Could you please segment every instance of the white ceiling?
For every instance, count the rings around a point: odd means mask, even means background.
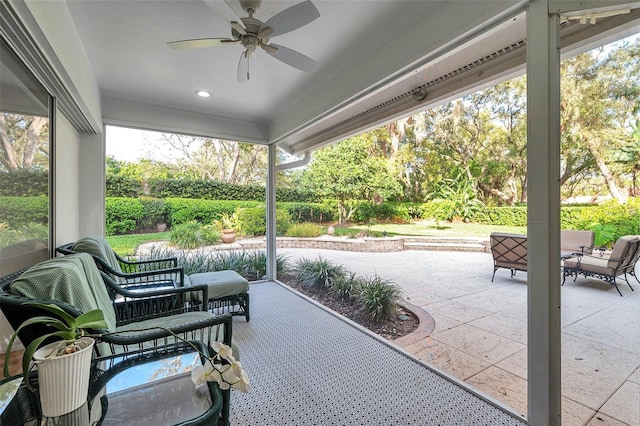
[[[525,24],[522,11],[527,2],[498,0],[312,0],[321,16],[304,27],[274,38],[272,42],[297,50],[321,64],[314,73],[305,73],[284,64],[260,50],[252,58],[250,82],[238,83],[236,79],[237,64],[243,48],[239,44],[192,50],[172,50],[165,43],[176,40],[231,36],[229,21],[245,15],[238,0],[166,0],[144,1],[83,0],[66,2],[96,78],[102,98],[105,122],[126,123],[123,102],[136,107],[125,111],[169,110],[212,122],[205,133],[264,143],[278,142],[293,152],[330,142],[365,124],[333,132],[324,141],[322,135],[326,129],[366,110],[384,98],[424,84],[524,38]],[[263,22],[300,1],[265,1],[255,16]],[[254,132],[216,131],[216,123],[229,120]],[[162,123],[155,123],[149,111],[145,119],[141,116],[139,127],[159,128]],[[521,60],[496,73],[496,78],[522,68]],[[405,113],[422,105],[417,103],[397,109],[396,114]],[[194,92],[201,89],[211,92],[212,98],[198,98]],[[366,121],[367,125],[380,121],[380,117]],[[459,84],[458,92],[466,89]],[[484,33],[484,37],[471,37]]]

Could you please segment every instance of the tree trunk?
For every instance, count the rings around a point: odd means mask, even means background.
[[[26,142],[23,159],[23,164],[22,166],[24,170],[30,170],[37,151],[41,144],[40,138],[39,137],[42,129],[48,122],[48,118],[35,116],[30,123],[27,129]]]
[[[11,144],[7,131],[6,121],[4,115],[5,114],[0,114],[0,142],[2,146],[3,152],[3,157],[2,162],[8,170],[18,170],[19,168],[17,163],[15,159],[15,155],[13,147]]]
[[[619,189],[614,176],[606,164],[596,143],[592,138],[584,138],[589,151],[593,157],[600,172],[604,178],[610,193],[614,199],[621,203],[626,203],[628,196]]]

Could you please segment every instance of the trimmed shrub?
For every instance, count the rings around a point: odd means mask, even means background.
[[[125,176],[110,174],[106,174],[106,197],[117,197],[136,198],[143,195],[142,183],[140,180]]]
[[[31,223],[48,224],[49,206],[49,201],[47,196],[38,196],[36,197],[0,197],[0,221],[15,229]]]
[[[195,220],[201,223],[212,223],[216,220],[220,220],[223,214],[233,215],[236,209],[255,207],[260,204],[252,201],[238,201],[210,200],[179,198],[170,198],[165,200],[167,207],[169,219],[172,225],[179,224]]]
[[[277,207],[282,208],[287,210],[293,223],[310,222],[327,222],[336,220],[336,207],[323,203],[303,203],[277,202]]]
[[[409,210],[405,203],[393,202],[386,202],[379,204],[367,201],[359,201],[355,203],[355,210],[351,218],[352,221],[363,223],[374,221],[381,222],[389,221],[398,222],[409,222],[411,218],[409,212]]]
[[[236,211],[236,215],[238,223],[238,228],[237,232],[241,235],[246,236],[255,236],[266,235],[266,206],[259,206],[261,207],[241,208]],[[290,225],[290,220],[288,212],[283,209],[276,209],[276,235],[283,235]]]
[[[17,197],[29,197],[48,196],[49,180],[48,172],[41,171],[15,170],[17,171],[5,172],[0,173],[0,196]]]
[[[303,223],[292,224],[287,230],[285,234],[286,236],[291,237],[309,238],[321,236],[322,232],[322,227],[310,222],[305,222]]]
[[[114,197],[106,199],[105,203],[106,223],[106,235],[125,234],[134,232],[138,223],[142,220],[144,211],[142,204],[139,199],[131,198],[121,198]]]
[[[511,226],[527,226],[527,207],[484,207],[474,213],[471,217],[471,221],[476,223]]]
[[[399,302],[402,295],[401,289],[396,285],[376,275],[370,278],[365,278],[362,284],[359,295],[359,300],[362,305],[364,312],[371,316],[374,321],[382,322],[392,317],[397,311]]]

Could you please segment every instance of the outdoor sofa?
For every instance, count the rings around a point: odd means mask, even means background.
[[[511,277],[515,276],[516,271],[527,271],[527,236],[522,234],[515,234],[495,232],[490,235],[490,248],[494,263],[494,269],[491,282],[493,282],[496,271],[501,268],[509,269],[511,272]],[[573,230],[561,230],[560,246],[561,258],[571,257],[572,254],[579,253],[591,254],[593,250],[594,235],[593,231]]]

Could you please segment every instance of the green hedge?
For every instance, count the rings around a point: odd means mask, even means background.
[[[499,225],[512,226],[527,226],[527,206],[523,207],[485,207],[480,209],[473,214],[470,219],[474,223]]]
[[[141,181],[136,179],[124,176],[108,174],[106,177],[106,193],[107,197],[119,197],[136,198],[143,195],[143,186]]]
[[[49,204],[48,197],[44,196],[30,197],[12,197],[2,196],[0,199],[0,223],[6,223],[12,228],[18,228],[33,223],[41,224],[45,225],[48,224],[49,208]]]
[[[277,202],[277,208],[281,208],[286,210],[290,216],[291,222],[295,223],[312,222],[329,222],[337,219],[337,208],[327,203],[307,203]]]
[[[239,229],[240,235],[247,236],[258,236],[266,234],[266,206],[260,206],[245,208],[241,208],[236,211],[237,220],[239,225]],[[291,223],[288,211],[286,209],[276,208],[276,234],[279,236],[284,235]]]
[[[17,170],[19,171],[5,172],[0,173],[0,196],[31,197],[48,195],[48,172]]]
[[[266,196],[266,190],[264,186],[256,185],[243,185],[224,182],[216,180],[184,179],[154,179],[149,181],[149,195],[158,198],[183,198],[213,200],[235,200],[265,202]],[[300,191],[295,189],[276,188],[276,196],[279,201],[290,202],[309,202],[318,201],[316,196],[309,192]]]
[[[112,197],[106,199],[105,206],[106,228],[106,234],[111,235],[132,233],[137,230],[137,226],[143,219],[144,208],[141,201],[136,198]]]
[[[221,215],[225,213],[231,215],[239,208],[248,207],[257,207],[260,203],[253,201],[210,200],[179,198],[168,198],[164,200],[167,207],[169,222],[173,225],[185,223],[194,220],[203,224],[211,224],[215,220],[219,220]]]

